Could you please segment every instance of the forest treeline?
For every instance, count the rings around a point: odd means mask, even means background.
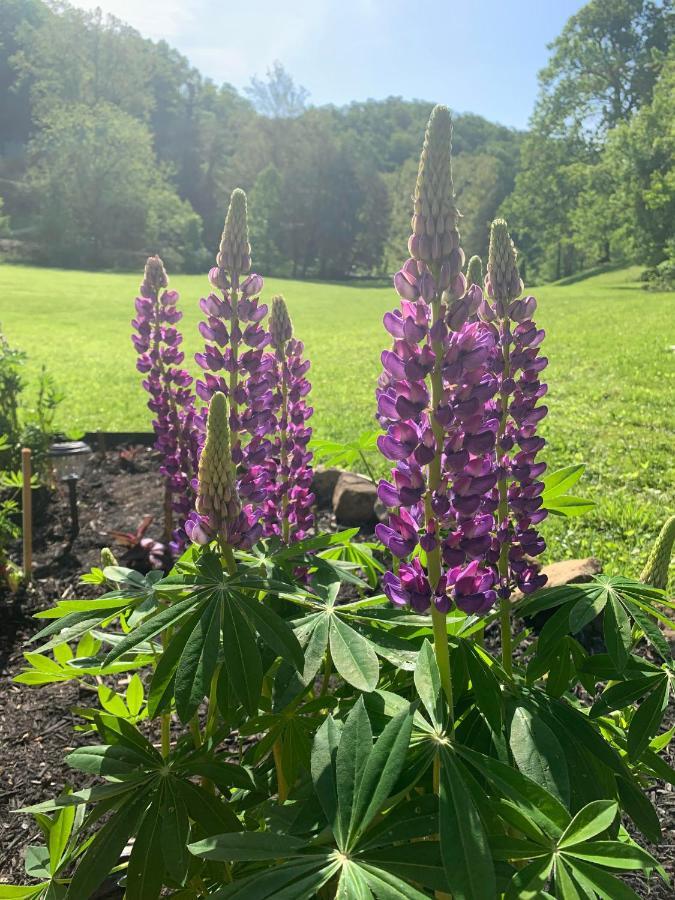
[[[255,263],[265,273],[298,277],[333,278],[390,273],[399,263],[408,231],[418,148],[433,101],[453,103],[453,97],[437,96],[427,101],[381,100],[315,108],[279,63],[243,91],[207,80],[167,42],[153,42],[116,19],[51,0],[0,0],[0,233],[5,247],[38,262],[67,267],[138,268],[146,254],[160,250],[172,270],[198,271],[208,265],[218,241],[230,190],[241,185],[249,195]],[[558,279],[603,262],[638,262],[667,273],[675,264],[675,62],[672,0],[592,0],[570,19],[552,46],[549,64],[540,75],[540,94],[527,132],[516,131],[471,114],[454,114],[454,173],[459,209],[472,211],[461,220],[462,242],[467,252],[485,256],[489,221],[505,213],[520,246],[528,278]]]

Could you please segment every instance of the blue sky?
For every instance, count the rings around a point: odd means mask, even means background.
[[[470,111],[513,127],[526,127],[537,93],[537,72],[548,60],[547,44],[559,33],[568,17],[584,5],[583,0],[420,0],[196,0],[73,0],[74,5],[89,9],[98,6],[133,25],[147,37],[166,40],[181,51],[203,73],[218,83],[226,81],[241,89],[254,74],[261,75],[278,58],[297,81],[309,90],[311,103],[336,103],[395,95],[445,103],[458,112]]]

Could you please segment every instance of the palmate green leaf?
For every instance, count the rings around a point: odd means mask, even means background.
[[[408,709],[395,717],[387,724],[375,742],[367,759],[357,786],[355,788],[347,845],[352,848],[380,810],[388,798],[403,768],[409,747],[412,728],[414,706],[410,705]],[[338,797],[341,787],[338,782]]]
[[[385,870],[364,862],[360,866],[361,871],[368,886],[378,900],[428,900],[428,895],[421,892],[404,880]]]
[[[339,870],[339,864],[335,862],[327,862],[326,856],[316,856],[308,860],[300,858],[266,870],[260,871],[226,886],[210,896],[208,900],[270,900],[282,897],[286,900],[305,900],[309,897],[314,897],[316,893]]]
[[[567,863],[565,857],[559,857],[556,862],[555,871],[555,882],[556,896],[564,900],[587,900],[582,892],[580,893],[573,875],[573,870]]]
[[[120,855],[128,840],[134,833],[139,820],[151,800],[146,792],[136,792],[118,808],[114,814],[95,835],[88,848],[81,858],[69,886],[65,900],[80,900],[91,895],[119,860]]]
[[[296,670],[302,671],[304,666],[304,654],[296,636],[288,623],[263,603],[238,593],[233,596],[243,614],[249,619],[265,643],[273,649],[277,655],[294,666]]]
[[[573,487],[581,479],[586,467],[584,463],[570,465],[555,471],[542,477],[544,488],[542,495],[548,499],[561,496]]]
[[[362,696],[360,696],[350,712],[343,727],[339,745],[337,750],[335,767],[338,805],[339,826],[339,834],[346,838],[350,833],[356,810],[355,798],[359,791],[367,759],[372,752],[373,738],[371,727]]]
[[[342,724],[328,715],[324,722],[317,731],[313,743],[311,757],[311,773],[314,789],[327,821],[332,828],[337,842],[341,843],[343,839],[338,816],[338,801],[336,773],[336,758],[342,730]]]
[[[20,886],[0,884],[0,900],[30,900],[30,898],[36,897],[47,888],[49,883],[45,882],[40,884],[28,886]]]
[[[536,859],[515,874],[504,896],[504,900],[539,900],[546,895],[545,891],[553,866],[553,858]]]
[[[445,705],[443,701],[442,689],[439,669],[433,649],[429,641],[425,639],[417,658],[417,663],[414,673],[414,684],[421,701],[428,714],[433,725],[438,729],[442,730],[445,725]]]
[[[309,685],[315,677],[321,665],[328,647],[329,627],[329,617],[320,613],[313,621],[308,641],[305,646],[304,657],[304,665],[302,677],[303,683]]]
[[[288,560],[302,555],[329,547],[347,543],[358,534],[360,528],[351,528],[341,532],[329,533],[323,533],[314,537],[285,546],[273,554],[272,559],[276,561]]]
[[[175,688],[176,712],[183,723],[187,723],[197,710],[202,700],[207,693],[217,664],[220,644],[221,614],[221,602],[214,598],[203,610],[199,619],[186,642],[175,672]]]
[[[544,500],[544,506],[551,514],[567,517],[574,517],[583,515],[591,511],[596,507],[596,503],[591,500],[571,495],[567,495],[554,498],[548,501]]]
[[[630,704],[655,690],[662,681],[667,681],[667,677],[661,672],[639,675],[634,678],[614,684],[607,688],[593,705],[590,711],[591,718],[595,718],[601,715],[606,715],[609,711],[626,708]]]
[[[647,868],[652,868],[663,871],[658,861],[649,853],[634,843],[625,843],[621,841],[608,840],[593,842],[589,841],[565,849],[565,854],[569,856],[606,867],[624,870],[641,870]]]
[[[77,807],[64,807],[57,812],[53,819],[49,830],[47,846],[48,848],[51,872],[56,873],[68,846],[78,814]]]
[[[603,628],[604,640],[609,656],[619,672],[623,671],[629,659],[632,642],[632,631],[629,618],[623,605],[614,595],[610,595],[604,613]]]
[[[392,844],[430,836],[438,833],[439,813],[437,796],[430,794],[423,794],[400,804],[370,828],[359,842],[359,852],[367,856],[370,850],[388,846]]]
[[[668,704],[669,692],[669,680],[665,676],[656,688],[641,704],[633,716],[629,727],[627,740],[628,744],[628,753],[631,759],[638,759],[658,730]]]
[[[143,705],[144,693],[143,684],[138,674],[134,674],[129,681],[125,694],[126,703],[129,711],[132,716],[137,716],[140,712]]]
[[[463,777],[463,771],[452,753],[446,752],[442,754],[441,767],[439,817],[440,831],[440,848],[450,893],[465,900],[493,900],[497,895],[494,867],[485,830],[469,789]]]
[[[504,763],[458,744],[455,751],[492,785],[500,794],[516,804],[529,819],[544,833],[557,840],[570,823],[571,816],[560,800],[531,779]]]
[[[569,806],[570,798],[570,781],[564,752],[556,736],[540,717],[525,707],[521,706],[515,709],[510,726],[509,743],[512,754],[520,771],[561,801],[565,806]]]
[[[498,679],[479,651],[469,641],[464,641],[461,646],[467,661],[469,675],[471,680],[476,704],[492,729],[496,732],[501,731],[502,719],[502,700],[501,687]]]
[[[439,841],[420,841],[396,846],[389,845],[378,849],[360,853],[356,858],[360,864],[368,863],[406,880],[433,890],[448,891],[448,880],[442,861]]]
[[[254,635],[248,622],[235,604],[224,603],[222,607],[222,641],[229,681],[234,692],[248,713],[253,716],[257,713],[263,678],[262,663]]]
[[[595,866],[577,859],[568,858],[567,862],[577,881],[587,892],[589,896],[593,896],[593,891],[601,898],[611,898],[611,900],[640,900],[639,896],[623,881]]]
[[[124,778],[122,777],[137,775],[145,771],[148,762],[145,757],[124,746],[116,745],[87,745],[76,749],[67,755],[65,760],[70,767],[91,774],[97,774],[107,777]]]
[[[337,615],[331,615],[329,638],[330,649],[333,662],[338,672],[346,682],[361,691],[370,692],[376,688],[379,676],[379,664],[376,653],[370,643]]]
[[[209,600],[209,591],[202,591],[177,602],[146,619],[119,642],[115,644],[104,660],[104,665],[109,665],[116,659],[139,644],[155,636],[170,626],[174,625],[184,617],[202,607]]]
[[[627,778],[618,776],[616,781],[622,809],[627,813],[647,840],[655,844],[661,843],[662,835],[660,821],[656,811],[640,786]]]
[[[190,638],[197,623],[201,616],[201,609],[197,609],[191,616],[182,622],[178,631],[174,633],[160,657],[151,680],[148,696],[148,713],[150,717],[154,717],[159,713],[170,706],[174,690],[176,669],[186,644]]]
[[[372,895],[366,879],[365,874],[359,865],[350,859],[346,859],[342,863],[335,895],[335,900],[372,900]]]
[[[569,627],[572,634],[576,634],[593,621],[600,615],[606,604],[608,596],[605,592],[601,592],[596,595],[588,595],[583,597],[572,606],[569,616]]]
[[[187,847],[190,826],[187,807],[184,801],[177,793],[173,778],[168,778],[165,783],[160,814],[161,822],[161,835],[160,839],[165,869],[171,879],[180,883],[185,876],[190,859]]]
[[[127,870],[125,900],[155,900],[159,897],[163,883],[162,828],[161,804],[163,791],[159,790],[145,814],[136,835],[129,859]]]
[[[588,804],[576,814],[558,842],[558,847],[563,848],[582,843],[608,829],[614,821],[618,812],[618,807],[616,801],[600,800]]]
[[[671,662],[673,657],[670,647],[661,630],[641,605],[631,600],[624,600],[625,605],[629,613],[643,632],[646,639],[657,652],[665,662]]]
[[[188,849],[192,854],[206,859],[220,861],[245,861],[270,860],[301,856],[306,844],[302,839],[292,837],[288,835],[269,832],[256,832],[249,831],[216,835],[188,845]]]

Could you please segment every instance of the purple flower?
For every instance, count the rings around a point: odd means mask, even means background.
[[[136,318],[131,322],[137,334],[132,334],[132,341],[138,354],[137,369],[146,376],[141,383],[149,395],[148,406],[154,414],[153,425],[156,437],[155,447],[161,455],[160,471],[165,478],[168,508],[174,515],[171,548],[175,554],[183,550],[187,541],[185,522],[195,500],[191,484],[197,465],[199,447],[194,399],[190,388],[193,379],[186,370],[179,367],[185,357],[180,349],[183,337],[174,326],[183,316],[176,306],[179,296],[177,292],[166,290],[168,280],[162,261],[157,257],[150,257],[146,264],[144,279],[135,302]],[[170,532],[172,523],[167,523]]]

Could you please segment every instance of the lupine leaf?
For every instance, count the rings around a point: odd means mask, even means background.
[[[611,595],[605,608],[603,625],[604,641],[609,655],[619,672],[623,671],[628,661],[632,644],[632,632],[630,622],[623,604],[615,596]]]
[[[204,609],[185,645],[176,670],[174,691],[178,716],[183,723],[187,723],[198,708],[200,703],[209,690],[211,680],[217,664],[220,643],[221,601],[214,598]]]
[[[207,859],[221,861],[244,861],[267,860],[300,856],[306,844],[303,840],[288,835],[269,832],[253,832],[249,831],[216,835],[188,845],[189,851],[194,855]]]
[[[183,651],[201,615],[200,609],[197,612],[181,624],[180,629],[172,635],[166,647],[160,657],[151,680],[148,697],[148,713],[151,718],[170,706],[173,695],[176,669]]]
[[[348,835],[356,810],[354,802],[359,790],[366,762],[373,750],[373,737],[370,722],[364,704],[363,697],[359,697],[345,721],[337,751],[335,764],[340,831],[341,835]]]
[[[405,881],[393,874],[364,862],[361,866],[366,882],[371,889],[377,900],[428,900],[427,896]]]
[[[250,716],[256,713],[261,692],[263,675],[260,654],[250,626],[236,607],[226,601],[222,606],[222,633],[225,664],[232,689]]]
[[[301,647],[296,637],[288,623],[262,602],[237,593],[235,599],[243,613],[248,617],[263,640],[269,646],[282,658],[295,667],[297,671],[302,671],[304,664],[304,655]]]
[[[536,859],[523,868],[519,870],[513,878],[504,896],[504,900],[538,900],[542,897],[553,867],[553,858]]]
[[[358,858],[360,862],[367,862],[408,881],[420,884],[433,890],[448,891],[448,881],[441,857],[440,845],[438,841],[419,841],[401,845],[387,846],[360,854]]]
[[[585,862],[570,859],[568,862],[581,886],[588,891],[596,892],[600,898],[611,898],[611,900],[640,900],[639,896],[625,883],[611,874]]]
[[[139,644],[153,637],[188,614],[206,601],[209,596],[192,594],[190,596],[164,609],[145,620],[113,647],[104,660],[104,665],[108,665],[116,659]]]
[[[351,685],[361,691],[370,692],[377,686],[379,675],[379,663],[376,654],[369,642],[348,625],[337,615],[333,615],[331,619],[329,637],[331,654],[335,667],[340,675]]]
[[[342,728],[341,723],[337,722],[329,715],[316,733],[313,744],[311,758],[311,772],[314,789],[324,812],[327,821],[332,828],[337,842],[341,844],[342,838],[337,811],[336,757]]]
[[[308,642],[305,647],[303,676],[303,682],[308,685],[316,675],[320,667],[328,646],[329,622],[327,615],[321,614],[315,620]]]
[[[484,660],[479,652],[467,642],[463,642],[463,649],[466,656],[476,704],[492,729],[496,732],[500,732],[502,721],[502,700],[500,683],[492,670]]]
[[[615,801],[599,800],[588,804],[576,814],[558,842],[558,848],[568,847],[587,840],[608,829],[616,818],[618,808]]]
[[[632,781],[621,776],[617,776],[617,786],[622,808],[630,817],[641,832],[650,842],[657,844],[662,840],[662,834],[659,818],[653,806],[641,788]]]
[[[444,724],[444,707],[439,669],[432,646],[429,641],[425,639],[417,658],[417,663],[414,673],[414,683],[418,694],[426,710],[433,725],[437,728],[442,728]]]
[[[560,800],[566,807],[570,804],[570,787],[568,770],[564,752],[556,736],[540,717],[535,715],[526,707],[517,707],[514,712],[510,727],[509,744],[519,770]]]
[[[374,744],[365,764],[362,775],[356,789],[350,824],[349,842],[353,843],[365,830],[377,814],[389,796],[403,768],[409,746],[412,727],[414,707],[410,706],[408,710],[394,717],[386,726]]]
[[[65,900],[80,900],[91,895],[119,860],[120,855],[130,836],[134,833],[136,826],[150,799],[145,792],[135,793],[124,803],[96,834],[88,848],[81,858],[69,886]]]
[[[439,816],[441,854],[447,878],[450,893],[465,900],[493,900],[497,895],[494,867],[486,834],[480,816],[462,776],[462,771],[452,754],[446,752],[442,755]]]
[[[668,703],[669,691],[669,683],[666,676],[658,686],[640,705],[634,714],[629,727],[627,739],[629,756],[633,759],[637,759],[649,744],[650,740],[658,730]]]
[[[400,804],[380,821],[370,828],[364,837],[359,843],[359,850],[363,853],[372,849],[383,847],[396,843],[429,836],[438,832],[439,813],[438,808],[438,798],[431,794],[425,794]]]
[[[625,870],[640,870],[646,868],[661,868],[657,860],[650,854],[635,844],[628,844],[621,841],[606,840],[608,841],[585,842],[580,845],[566,848],[565,854],[580,859],[607,867]]]
[[[127,870],[125,900],[156,900],[160,894],[163,882],[162,850],[161,837],[162,831],[161,792],[155,798],[146,812],[136,835],[129,859]]]
[[[603,715],[612,710],[623,709],[640,698],[652,692],[663,678],[663,673],[651,673],[614,684],[608,687],[593,705],[589,713],[592,718]]]

